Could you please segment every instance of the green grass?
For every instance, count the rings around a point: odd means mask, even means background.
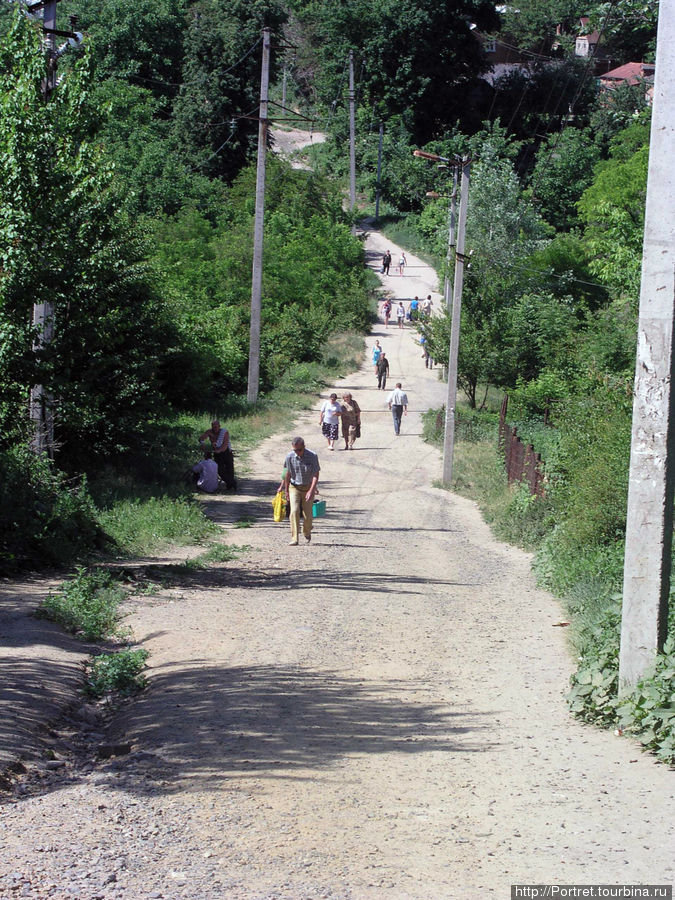
[[[101,698],[107,693],[115,691],[124,696],[138,692],[146,686],[147,680],[142,673],[149,655],[144,648],[120,650],[109,654],[101,654],[90,659],[86,665],[85,693],[94,698]]]
[[[36,613],[38,617],[47,618],[55,622],[65,629],[88,641],[96,641],[115,636],[118,632],[119,607],[125,597],[125,592],[122,586],[107,572],[100,570],[88,574],[83,567],[78,567],[75,576],[62,584],[60,590],[53,594],[40,604]]]
[[[151,497],[147,499],[125,499],[113,504],[110,509],[102,510],[99,517],[100,524],[123,555],[143,555],[170,544],[192,544],[201,542],[217,531],[217,527],[205,517],[199,504],[188,497],[180,499],[168,497]]]

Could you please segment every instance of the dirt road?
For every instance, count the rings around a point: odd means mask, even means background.
[[[112,723],[105,740],[131,743],[131,753],[97,764],[68,762],[36,793],[4,808],[0,823],[4,876],[0,878],[0,896],[107,898],[393,898],[415,899],[509,897],[511,883],[672,883],[675,842],[674,773],[658,766],[628,741],[575,723],[562,700],[571,668],[555,600],[534,585],[528,554],[495,541],[472,503],[432,486],[440,471],[439,454],[421,441],[420,412],[443,400],[444,385],[425,367],[411,330],[374,329],[391,360],[391,385],[400,379],[411,403],[400,437],[395,436],[384,393],[376,389],[370,362],[334,386],[351,390],[363,409],[363,436],[353,452],[326,450],[315,409],[258,448],[241,494],[207,501],[230,542],[252,547],[240,560],[203,571],[167,572],[173,583],[152,597],[135,599],[128,622],[151,655],[150,688]],[[299,433],[321,457],[321,490],[329,515],[317,521],[312,544],[289,548],[288,525],[272,523],[270,502],[292,434]],[[410,277],[385,280],[395,296],[426,295],[435,285],[430,270],[410,256]],[[377,234],[367,242],[374,259],[385,244]],[[232,527],[244,515],[256,520],[249,530]]]

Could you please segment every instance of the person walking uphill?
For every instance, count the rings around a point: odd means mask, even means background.
[[[313,520],[313,511],[312,507],[320,472],[320,467],[317,455],[306,449],[304,439],[300,437],[295,437],[292,442],[292,451],[287,454],[285,461],[286,472],[284,479],[286,496],[290,504],[291,546],[297,546],[299,537],[300,515],[301,508],[303,515],[303,533],[307,542],[311,542],[311,535]]]
[[[389,363],[383,350],[379,357],[376,365],[376,369],[378,384],[378,389],[386,389],[386,382],[389,370]]]
[[[399,436],[401,423],[402,415],[407,415],[408,398],[405,392],[403,392],[401,383],[396,383],[396,387],[391,393],[388,399],[388,407],[392,412],[395,434]]]
[[[213,453],[213,457],[217,465],[219,477],[225,484],[227,490],[236,490],[236,484],[233,455],[228,430],[220,425],[219,420],[213,420],[210,429],[205,431],[199,438],[203,448],[208,439]]]

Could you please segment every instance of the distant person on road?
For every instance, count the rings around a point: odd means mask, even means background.
[[[419,309],[419,299],[416,295],[410,304],[410,320],[414,322],[418,319]]]
[[[391,300],[387,298],[382,305],[382,314],[384,319],[385,327],[388,327],[389,318],[391,313],[392,305]]]
[[[419,342],[423,352],[422,355],[425,361],[425,368],[434,368],[434,361],[430,354],[428,343],[426,338],[423,334],[420,338]]]
[[[376,368],[378,388],[384,390],[386,387],[386,382],[389,371],[389,364],[384,351],[380,355]]]
[[[396,311],[396,315],[399,329],[403,329],[406,313],[403,301],[399,301]]]
[[[432,309],[433,303],[431,296],[429,294],[422,304],[422,309],[423,315],[427,318],[431,316]]]
[[[313,511],[312,506],[319,478],[320,467],[317,455],[311,451],[306,449],[304,439],[300,437],[295,437],[292,442],[292,451],[287,454],[285,461],[286,474],[284,479],[286,496],[290,504],[290,515],[291,537],[290,545],[297,546],[299,537],[300,515],[301,509],[303,514],[303,533],[307,542],[311,542],[311,535],[313,519]]]
[[[329,449],[333,452],[335,442],[338,437],[338,430],[340,418],[342,414],[342,410],[341,405],[337,402],[337,393],[331,393],[329,400],[325,401],[321,409],[319,423],[322,429],[322,432],[327,441]]]
[[[404,270],[407,265],[407,260],[404,252],[402,251],[400,255],[398,269],[399,267],[399,274],[402,278],[404,275]]]
[[[388,401],[388,407],[392,412],[395,434],[400,436],[400,430],[402,415],[407,415],[408,400],[407,395],[403,392],[401,383],[396,383],[396,386],[389,396]]]
[[[387,250],[382,259],[382,268],[381,270],[382,274],[389,275],[389,271],[392,259],[391,255],[390,250]]]
[[[377,373],[377,363],[382,352],[382,349],[379,340],[376,340],[374,346],[372,350],[372,361],[374,368],[376,375]]]
[[[351,393],[348,392],[343,395],[342,402],[342,414],[341,418],[342,428],[342,435],[345,442],[345,450],[352,449],[356,438],[360,436],[361,412],[359,405],[353,398]]]
[[[219,420],[213,420],[210,429],[204,432],[199,439],[203,448],[208,449],[205,445],[208,440],[213,453],[213,457],[217,465],[219,477],[225,484],[227,490],[236,490],[236,482],[232,449],[228,430],[220,425]]]
[[[212,450],[205,450],[203,459],[192,467],[192,478],[198,490],[208,493],[213,493],[217,490],[219,477],[217,464],[213,458]]]

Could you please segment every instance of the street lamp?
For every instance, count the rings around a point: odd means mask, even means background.
[[[458,358],[464,266],[464,245],[470,178],[470,157],[466,156],[462,158],[455,157],[454,164],[455,171],[453,197],[456,193],[459,164],[462,166],[460,203],[455,254],[455,267],[451,315],[451,333],[449,353],[444,441],[443,470],[442,483],[450,487],[452,479],[455,425],[455,411],[457,394]],[[414,150],[414,156],[432,161],[448,163],[452,160],[421,150]],[[451,213],[451,225],[454,226],[454,217]],[[449,236],[449,244],[453,242],[453,236]]]

